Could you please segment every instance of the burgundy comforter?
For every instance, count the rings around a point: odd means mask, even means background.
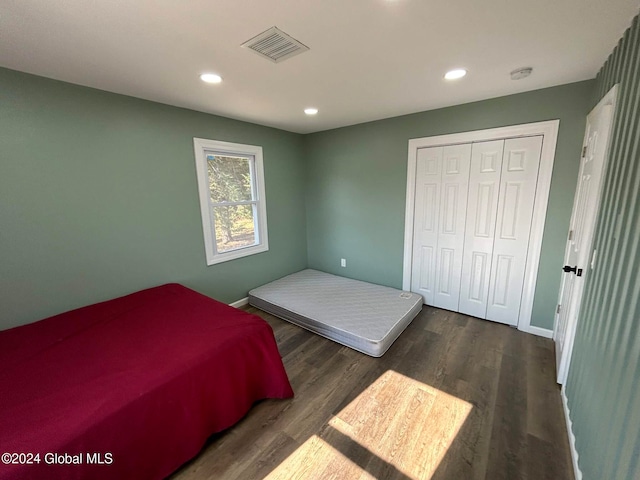
[[[270,326],[260,318],[230,307],[176,284],[169,284],[69,312],[31,324],[0,332],[0,454],[4,454],[0,463],[0,479],[80,479],[158,479],[166,476],[199,452],[207,437],[232,425],[245,415],[255,401],[266,398],[287,398],[293,395]]]

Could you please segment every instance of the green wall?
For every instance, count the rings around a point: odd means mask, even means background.
[[[304,197],[303,137],[296,134],[64,83],[0,68],[0,329],[33,321],[66,310],[168,282],[178,282],[227,303],[245,297],[249,289],[307,266]],[[263,146],[270,250],[259,255],[206,267],[192,140],[193,136]]]
[[[579,465],[585,479],[640,479],[640,199],[640,23],[637,17],[597,76],[595,105],[614,84],[619,83],[618,102],[612,136],[611,149],[595,240],[598,253],[595,268],[586,282],[566,390],[579,456]]]
[[[305,144],[307,161],[307,218],[308,262],[310,267],[342,275],[398,288],[402,286],[402,270],[408,139],[556,119],[560,119],[560,127],[531,325],[552,329],[560,281],[560,274],[579,164],[580,150],[594,85],[592,80],[557,87],[389,119],[307,135]],[[347,268],[340,268],[340,258],[347,258]]]
[[[245,296],[250,288],[307,266],[392,287],[401,287],[408,139],[414,138],[560,118],[559,137],[532,321],[533,325],[551,329],[560,278],[559,272],[577,174],[579,152],[594,84],[589,81],[353,126],[304,136],[11,71],[0,68],[0,91],[4,92],[0,112],[0,249],[0,327],[4,328],[164,282],[176,281],[228,303]],[[195,176],[192,141],[193,136],[264,146],[270,245],[270,252],[209,267],[205,263]],[[339,268],[340,258],[347,258],[347,268]]]

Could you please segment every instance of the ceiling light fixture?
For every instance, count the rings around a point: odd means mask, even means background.
[[[206,83],[210,83],[217,84],[222,82],[222,77],[216,74],[210,73],[205,73],[200,75],[200,79]]]
[[[524,67],[512,71],[510,74],[512,80],[518,80],[523,79],[531,75],[533,68],[529,67]]]
[[[463,77],[467,74],[467,70],[465,69],[455,69],[448,71],[444,76],[444,78],[448,80],[452,80],[459,79]]]
[[[307,115],[316,115],[318,112],[318,110],[319,109],[310,107],[305,109],[304,112]]]

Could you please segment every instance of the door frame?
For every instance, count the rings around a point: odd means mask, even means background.
[[[439,146],[542,135],[543,141],[533,214],[532,223],[520,311],[517,327],[520,330],[549,338],[553,336],[553,330],[537,327],[530,324],[545,222],[560,120],[540,122],[427,137],[410,139],[408,143],[408,157],[403,268],[403,290],[410,291],[412,269],[413,229],[415,209],[415,199],[417,156],[418,149]]]
[[[596,207],[593,213],[595,223],[590,236],[586,241],[589,262],[583,267],[591,271],[594,267],[595,254],[594,245],[594,240],[608,166],[610,158],[611,143],[617,103],[618,84],[615,84],[589,113],[587,118],[593,114],[601,114],[604,107],[611,106],[611,110],[605,148],[603,154],[602,172],[599,184],[596,189],[597,194]],[[556,363],[557,383],[563,385],[566,381],[570,366],[576,330],[579,319],[581,306],[584,295],[584,285],[580,294],[579,302],[568,321],[565,331],[564,345],[561,358],[556,347]],[[571,225],[574,219],[574,211],[578,193],[578,187],[582,170],[582,158],[581,162],[572,209]],[[558,342],[558,325],[559,313],[557,309],[554,318],[553,341]],[[561,304],[564,285],[564,278],[560,285],[558,296],[558,305]],[[563,261],[564,266],[570,246],[567,239]],[[585,137],[583,141],[583,149],[589,133],[585,129]],[[572,308],[568,305],[562,308]],[[585,282],[589,279],[587,274]]]

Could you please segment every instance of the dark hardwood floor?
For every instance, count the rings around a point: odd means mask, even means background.
[[[372,358],[330,341],[253,308],[247,310],[259,315],[272,325],[295,395],[294,399],[261,401],[235,426],[211,438],[198,457],[187,463],[170,478],[174,480],[209,479],[347,479],[366,478],[389,479],[503,479],[573,479],[569,448],[559,388],[555,381],[553,341],[520,332],[510,327],[424,306],[422,311],[383,357]]]

